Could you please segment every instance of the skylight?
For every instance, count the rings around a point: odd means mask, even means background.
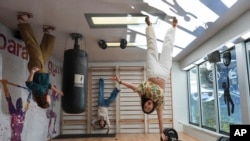
[[[145,15],[139,14],[85,14],[85,16],[91,28],[100,28],[111,27],[115,28],[119,27],[125,27],[128,25],[135,25],[139,26],[143,24],[145,24]],[[151,18],[151,22],[154,24],[156,24],[159,19],[159,18],[161,15],[160,13],[159,16],[152,16]]]
[[[185,1],[181,0],[142,0],[147,6],[146,10],[152,9],[160,11],[157,13],[151,13],[147,11],[139,11],[142,13],[134,14],[95,14],[85,14],[85,16],[88,21],[91,28],[120,27],[127,28],[127,36],[128,46],[135,46],[146,50],[146,45],[145,30],[146,26],[145,21],[145,15],[150,16],[150,19],[153,24],[156,33],[159,52],[161,52],[161,47],[165,34],[166,30],[171,27],[171,20],[173,16],[177,17],[178,21],[178,25],[176,34],[175,43],[174,42],[175,47],[173,51],[173,57],[177,55],[184,49],[190,45],[197,37],[202,36],[207,29],[227,11],[239,0],[195,0],[191,2],[186,0]],[[119,48],[119,43],[112,44],[106,43],[110,46],[118,46]],[[131,8],[136,9],[136,5],[130,5]],[[129,36],[129,34],[133,34],[133,36]]]

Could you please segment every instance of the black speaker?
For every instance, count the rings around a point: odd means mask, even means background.
[[[125,39],[121,39],[120,43],[120,47],[123,49],[125,49],[127,46],[127,40]]]
[[[220,62],[220,52],[219,51],[215,51],[207,55],[208,61],[211,63],[215,63]]]
[[[99,47],[103,49],[106,49],[107,48],[107,44],[105,40],[99,40],[98,43]]]

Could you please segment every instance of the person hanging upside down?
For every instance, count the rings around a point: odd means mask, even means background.
[[[29,55],[29,60],[28,65],[29,75],[26,82],[26,86],[30,89],[32,90],[33,99],[37,102],[38,106],[45,109],[49,107],[50,105],[50,97],[48,94],[49,89],[56,91],[59,95],[63,96],[63,91],[59,90],[49,83],[49,74],[46,69],[45,64],[48,60],[51,55],[53,48],[55,40],[55,38],[53,35],[49,34],[49,32],[54,30],[54,27],[45,25],[43,27],[43,32],[44,32],[40,47],[35,37],[31,27],[29,23],[26,21],[33,17],[31,13],[23,12],[18,12],[17,17],[18,22],[18,27],[20,31],[22,39],[24,42]]]
[[[143,82],[138,85],[133,84],[120,79],[116,74],[112,79],[127,87],[131,89],[138,94],[141,98],[141,103],[142,111],[147,114],[152,113],[156,108],[159,124],[160,134],[161,140],[167,140],[167,138],[164,134],[163,130],[163,120],[164,98],[164,94],[165,84],[170,75],[172,64],[172,54],[174,45],[173,45],[175,38],[175,31],[178,21],[174,16],[172,23],[172,28],[168,29],[164,39],[162,51],[160,58],[158,60],[158,51],[156,42],[156,38],[154,30],[148,16],[145,19],[146,24],[148,25],[146,29],[147,48],[146,71],[147,81]]]
[[[109,133],[110,123],[108,115],[108,109],[111,103],[113,103],[115,100],[120,91],[116,86],[111,93],[109,98],[105,99],[104,96],[104,80],[105,79],[101,78],[99,80],[99,87],[98,104],[98,117],[91,122],[92,127],[96,128],[96,124],[98,124],[100,128],[104,128],[107,123],[107,130],[106,134],[108,134]]]

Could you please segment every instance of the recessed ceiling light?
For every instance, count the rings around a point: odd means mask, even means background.
[[[131,47],[142,46],[146,46],[146,44],[144,43],[132,42],[128,42],[127,45],[127,47]],[[120,46],[120,42],[107,42],[107,46],[110,47],[119,47]]]
[[[145,19],[146,15],[138,14],[85,14],[85,16],[90,26],[90,27],[94,28],[98,28],[113,27],[111,28],[119,27],[123,27],[129,25],[136,25],[145,24]],[[150,16],[150,21],[151,19],[152,24],[156,24],[157,23],[159,19],[161,19],[163,15],[161,14],[157,14],[154,16]]]

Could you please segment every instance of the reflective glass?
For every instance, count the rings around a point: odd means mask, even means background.
[[[196,67],[188,71],[189,85],[189,111],[190,123],[194,124],[198,124],[199,122],[200,117],[199,106],[199,99],[198,101],[199,97],[197,91],[198,87],[197,74],[197,69]]]
[[[242,119],[241,116],[240,96],[238,79],[237,66],[236,58],[235,49],[232,49],[232,50],[222,53],[221,58],[221,62],[216,63],[216,68],[218,75],[217,81],[218,93],[219,93],[218,97],[219,115],[220,131],[224,132],[229,133],[229,128],[230,124],[241,124]]]
[[[213,78],[213,65],[208,62],[205,62],[200,65],[199,66],[199,73],[200,87],[201,105],[202,122],[202,126],[209,129],[215,129],[216,127],[216,118],[214,113],[215,113],[215,99],[213,83],[214,83]]]

